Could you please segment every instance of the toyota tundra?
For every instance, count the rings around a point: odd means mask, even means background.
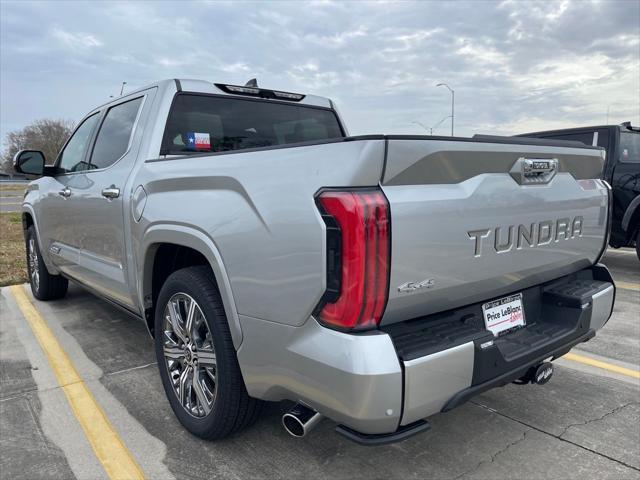
[[[608,270],[598,262],[606,248],[611,190],[601,178],[604,150],[577,142],[488,136],[470,138],[386,135],[350,136],[331,99],[258,87],[255,81],[243,86],[191,80],[166,80],[137,90],[89,111],[50,166],[40,151],[24,150],[15,155],[15,169],[34,178],[27,188],[22,209],[30,285],[35,298],[44,301],[64,297],[70,279],[141,320],[154,339],[160,376],[171,408],[187,430],[203,438],[220,439],[253,423],[265,401],[289,400],[296,404],[281,419],[288,432],[301,437],[325,416],[337,424],[337,432],[366,445],[396,441],[429,428],[428,417],[453,409],[484,390],[510,383],[546,383],[553,373],[552,361],[593,336],[610,318],[616,289]]]

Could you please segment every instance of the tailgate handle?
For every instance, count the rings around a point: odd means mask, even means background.
[[[558,160],[555,158],[550,159],[520,157],[516,162],[510,171],[510,175],[520,184],[546,184],[554,177],[558,169]]]

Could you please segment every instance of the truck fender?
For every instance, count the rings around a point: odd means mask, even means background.
[[[23,230],[26,232],[24,220],[24,214],[29,214],[33,222],[34,227],[36,231],[37,238],[40,254],[44,262],[47,269],[50,274],[55,275],[59,274],[58,270],[53,263],[49,255],[49,251],[42,242],[42,238],[39,231],[38,221],[35,212],[31,204],[24,203],[22,206]]]
[[[141,305],[145,305],[144,299],[151,295],[151,281],[153,274],[153,263],[151,259],[154,252],[154,244],[168,243],[186,247],[196,250],[206,258],[213,271],[227,317],[234,347],[238,349],[242,342],[242,331],[229,279],[220,252],[211,238],[203,232],[195,228],[183,225],[171,224],[155,224],[147,229],[143,237],[140,250],[142,254],[139,258],[144,259],[138,266],[138,277],[143,279],[138,289],[139,300]]]
[[[632,201],[627,208],[623,216],[621,224],[623,230],[627,232],[627,236],[633,235],[639,219],[638,217],[640,214],[640,195],[637,195]],[[632,223],[632,219],[635,221]]]

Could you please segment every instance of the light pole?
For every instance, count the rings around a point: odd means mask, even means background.
[[[443,122],[452,116],[448,115],[443,118],[438,122],[431,127],[426,126],[422,123],[416,120],[417,121],[413,121],[410,123],[416,124],[429,131],[430,135],[433,135],[433,130],[439,126]]]
[[[451,117],[452,116],[447,116],[443,118],[433,126],[430,128],[431,132],[441,124],[447,119]]]
[[[454,136],[454,113],[455,93],[454,91],[448,84],[444,83],[439,83],[435,86],[439,87],[440,86],[445,86],[451,93],[451,136]]]
[[[120,95],[121,97],[123,94],[124,87],[127,83],[128,82],[124,81],[122,83]]]
[[[426,130],[428,130],[430,131],[430,135],[432,135],[432,133],[433,129],[431,128],[426,127],[424,124],[418,121],[413,121],[411,122],[420,126]]]

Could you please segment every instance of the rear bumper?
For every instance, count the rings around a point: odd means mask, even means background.
[[[611,315],[615,294],[615,287],[605,267],[597,266],[556,282],[523,291],[527,324],[525,328],[496,339],[476,320],[468,321],[482,304],[476,304],[431,318],[419,319],[365,334],[354,335],[338,332],[322,327],[312,318],[300,327],[292,327],[241,316],[244,340],[238,352],[239,362],[249,394],[255,397],[274,401],[286,399],[303,402],[335,421],[363,434],[388,434],[436,413],[452,409],[477,394],[495,386],[503,385],[523,376],[528,369],[546,359],[559,357],[581,342],[589,340],[606,322]]]
[[[444,405],[440,411],[445,412],[451,410],[464,403],[473,397],[483,392],[495,387],[503,386],[523,377],[531,367],[541,363],[550,358],[553,360],[562,356],[568,352],[574,346],[580,343],[586,342],[595,336],[595,331],[590,329],[588,332],[580,336],[569,343],[558,348],[551,352],[548,352],[540,356],[536,360],[514,368],[496,377],[479,384],[471,386],[458,392],[449,399]]]
[[[240,315],[240,320],[243,333],[243,341],[237,353],[240,367],[249,395],[269,401],[290,400],[303,403],[335,421],[363,433],[379,433],[394,432],[398,427],[402,410],[403,375],[401,365],[389,335],[379,331],[364,335],[352,335],[331,330],[321,326],[312,318],[299,328],[252,318]]]

